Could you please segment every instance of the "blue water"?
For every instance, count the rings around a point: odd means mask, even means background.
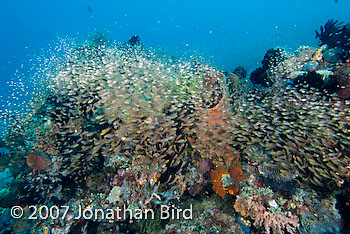
[[[332,0],[321,0],[271,1],[253,0],[249,1],[239,0],[225,0],[216,2],[203,0],[186,1],[180,0],[144,1],[140,0],[126,1],[107,0],[103,1],[82,0],[72,1],[65,0],[59,1],[31,1],[18,0],[14,1],[3,1],[1,5],[0,24],[1,37],[0,42],[0,81],[1,87],[12,78],[21,65],[26,63],[31,56],[40,53],[40,49],[46,50],[59,37],[67,37],[83,40],[96,29],[106,32],[112,39],[122,42],[127,40],[131,35],[136,34],[140,35],[144,43],[149,46],[164,48],[167,52],[180,56],[185,55],[190,56],[196,53],[201,55],[215,65],[229,71],[238,65],[243,65],[250,71],[257,66],[267,49],[278,46],[294,49],[301,45],[317,46],[314,30],[331,18],[346,22],[350,22],[350,2],[345,0],[336,3]]]

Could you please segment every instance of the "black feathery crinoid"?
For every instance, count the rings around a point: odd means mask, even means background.
[[[344,24],[344,22],[340,22],[337,20],[329,19],[325,25],[320,27],[320,31],[319,33],[316,29],[316,37],[314,38],[319,38],[320,42],[320,45],[327,44],[328,48],[340,48],[347,51],[350,50],[350,24]]]

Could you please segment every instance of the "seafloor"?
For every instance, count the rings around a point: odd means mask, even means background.
[[[241,66],[230,72],[222,71],[197,60],[189,61],[151,51],[135,35],[125,44],[114,44],[99,32],[93,40],[67,49],[51,68],[44,70],[34,83],[35,89],[27,112],[1,112],[1,118],[8,128],[1,133],[0,152],[0,233],[72,233],[245,233],[275,233],[326,234],[349,233],[350,127],[350,52],[350,25],[331,20],[316,34],[320,41],[320,48],[303,46],[291,53],[279,48],[268,50],[260,67],[247,78],[247,71]]]

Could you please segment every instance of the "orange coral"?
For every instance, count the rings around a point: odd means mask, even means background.
[[[231,185],[227,188],[229,189],[227,190],[229,194],[233,196],[237,194],[238,194],[239,190],[239,187],[235,185]]]
[[[224,167],[219,167],[210,172],[211,182],[213,184],[212,188],[219,196],[223,198],[226,194],[226,188],[224,188],[221,182],[222,177],[226,174],[229,174],[227,170],[226,172],[223,168]]]
[[[226,194],[227,192],[231,195],[235,195],[239,192],[239,187],[234,184],[232,184],[227,188],[222,185],[221,180],[225,175],[230,174],[235,180],[239,181],[243,180],[243,173],[242,168],[238,162],[231,167],[230,172],[225,170],[222,166],[220,166],[210,172],[211,182],[213,186],[212,187],[213,191],[215,191],[219,196],[223,198]],[[235,173],[231,173],[232,170]]]
[[[230,129],[232,129],[230,116],[228,114],[228,109],[225,105],[225,97],[224,97],[221,89],[219,80],[223,78],[223,74],[217,71],[209,71],[203,76],[204,81],[203,98],[206,107],[210,108],[200,110],[198,114],[199,118],[196,124],[196,138],[188,138],[190,144],[206,158],[209,158],[215,165],[218,162],[225,162],[225,165],[230,165],[231,163],[239,158],[239,152],[231,145],[229,140],[232,136],[230,133]]]
[[[204,112],[204,117],[200,118],[201,121],[207,124],[209,125],[207,126],[218,126],[223,127],[227,125],[226,121],[225,120],[226,114],[223,106],[223,102],[218,104],[213,108],[211,108]]]
[[[26,161],[27,165],[33,169],[38,170],[45,170],[49,169],[51,165],[51,161],[46,155],[32,152],[33,153],[28,154]]]
[[[244,180],[243,170],[242,167],[238,161],[237,161],[235,162],[231,165],[231,167],[229,173],[232,177],[238,181],[240,181]]]
[[[227,114],[227,109],[224,104],[225,103],[219,82],[219,79],[223,78],[223,74],[217,72],[207,73],[204,79],[204,83],[207,96],[206,98],[210,108],[206,110],[202,110],[201,116],[197,125],[198,129],[196,131],[196,139],[188,138],[190,144],[208,158],[215,164],[220,164],[221,166],[218,167],[210,173],[212,185],[212,189],[221,197],[225,196],[227,192],[232,195],[236,195],[240,188],[234,184],[229,185],[228,187],[224,187],[221,180],[224,176],[229,174],[237,181],[243,180],[243,171],[241,166],[238,161],[239,157],[239,153],[230,144],[230,135],[229,131],[231,122],[230,118]],[[228,166],[231,166],[230,171],[224,170],[222,163]]]
[[[224,161],[226,165],[230,165],[233,161],[239,159],[239,154],[230,144],[228,140],[230,138],[230,134],[228,131],[230,128],[230,124],[229,117],[223,101],[217,105],[213,108],[208,109],[202,112],[201,116],[203,116],[199,118],[199,123],[197,123],[197,127],[196,133],[197,139],[189,139],[192,146],[205,155],[208,155],[212,161],[217,161],[212,157],[218,157],[222,161]]]

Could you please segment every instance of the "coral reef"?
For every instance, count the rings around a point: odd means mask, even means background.
[[[271,94],[263,99],[260,106],[247,102],[246,114],[248,122],[247,126],[255,126],[264,125],[264,131],[251,130],[254,138],[258,141],[263,138],[266,143],[263,146],[264,151],[279,165],[284,169],[280,170],[286,178],[293,178],[299,179],[305,182],[310,182],[318,186],[332,185],[336,185],[340,186],[349,175],[347,151],[347,145],[350,143],[347,128],[347,108],[337,108],[342,106],[342,101],[336,98],[331,98],[332,101],[325,100],[323,95],[319,96],[313,89],[309,91],[303,88],[299,90],[297,85],[296,88],[292,88],[286,87],[282,94],[280,93]],[[263,123],[259,122],[260,119],[264,119]],[[247,149],[246,154],[251,154]],[[253,102],[258,101],[255,98]]]
[[[262,67],[260,67],[253,71],[250,76],[250,79],[254,85],[261,85],[265,87],[271,86],[274,82],[274,78],[270,75],[270,68],[277,66],[284,58],[284,53],[281,49],[277,48],[279,49],[269,49],[266,53],[262,61]]]
[[[239,163],[238,164],[237,162],[232,164],[230,171],[225,171],[221,166],[210,172],[211,182],[213,185],[212,189],[221,197],[225,196],[227,192],[231,195],[235,195],[237,194],[239,190],[238,183],[239,181],[243,180],[243,172],[241,167]]]
[[[174,220],[168,223],[165,227],[160,233],[191,233],[195,234],[206,233],[218,233],[239,234],[243,234],[244,232],[241,227],[236,221],[236,217],[231,211],[228,207],[225,207],[225,202],[216,199],[203,197],[202,199],[198,200],[190,200],[189,203],[193,205],[193,213],[196,214],[191,220],[185,220],[183,219],[178,221]]]
[[[241,213],[243,216],[247,216],[253,219],[254,221],[253,225],[258,226],[263,226],[266,234],[270,234],[270,229],[276,231],[280,234],[286,233],[283,231],[285,230],[289,233],[295,233],[297,228],[299,227],[299,220],[298,216],[288,213],[287,215],[281,214],[275,214],[269,211],[261,204],[255,201],[251,198],[242,198],[238,195],[234,207],[236,211]]]
[[[243,66],[240,66],[236,67],[233,71],[233,73],[237,75],[239,78],[240,79],[245,79],[247,75],[247,71]]]
[[[6,148],[5,147],[1,147],[0,150],[0,156],[2,156],[9,155],[10,151]]]
[[[6,187],[9,183],[11,183],[14,178],[13,177],[11,174],[9,167],[8,169],[7,167],[4,171],[0,172],[0,182],[1,180],[0,188]]]
[[[316,38],[319,38],[320,42],[320,46],[321,45],[327,44],[329,50],[332,50],[334,54],[335,53],[339,55],[339,59],[345,59],[349,58],[350,42],[350,24],[345,24],[336,20],[330,19],[332,20],[328,20],[324,27],[322,26],[320,27],[320,31],[316,31]],[[331,51],[328,51],[328,53],[331,53]],[[337,59],[334,59],[334,61],[337,61]],[[336,48],[339,50],[334,50]]]
[[[244,217],[252,220],[253,225],[258,229],[264,228],[265,233],[271,233],[271,231],[278,233],[340,233],[340,216],[338,212],[335,208],[335,201],[334,194],[326,198],[322,198],[311,190],[297,189],[289,199],[276,192],[272,191],[270,188],[256,185],[255,178],[248,183],[249,185],[242,188],[237,196],[234,206],[234,209]]]
[[[139,45],[141,42],[141,40],[139,36],[138,35],[134,35],[128,40],[128,44],[131,46]]]
[[[293,53],[278,49],[268,50],[262,62],[262,66],[250,75],[255,86],[252,90],[247,84],[245,68],[237,67],[233,73],[226,73],[206,65],[167,57],[146,49],[137,35],[122,45],[113,45],[103,34],[97,34],[92,41],[67,52],[65,58],[58,63],[46,84],[46,91],[34,96],[27,115],[22,119],[11,119],[5,144],[0,146],[10,150],[2,155],[0,162],[2,185],[1,205],[4,209],[4,219],[8,219],[8,207],[16,204],[24,208],[24,218],[30,214],[29,205],[46,206],[68,206],[72,208],[63,219],[47,218],[30,222],[25,219],[0,221],[0,225],[9,225],[12,232],[76,233],[299,233],[341,233],[341,219],[335,207],[335,192],[344,196],[350,181],[349,82],[349,62],[338,60],[339,48],[322,48],[301,47]],[[159,215],[166,205],[183,209],[193,208],[193,219],[161,219]],[[81,212],[110,211],[111,220],[106,221],[102,215],[90,219],[74,218]],[[328,30],[346,30],[332,21],[318,36],[325,39]],[[149,210],[155,211],[155,219],[137,219]],[[121,218],[114,216],[118,208],[127,214]]]
[[[336,76],[338,77],[340,89],[337,95],[339,98],[344,99],[349,99],[350,97],[350,64],[348,61],[347,63],[340,65],[337,69],[335,73]]]
[[[35,153],[33,152],[27,155],[26,162],[29,167],[36,170],[46,170],[50,168],[52,163],[48,156],[41,153],[41,155],[37,152]]]
[[[320,32],[316,31],[316,35],[315,37],[320,39],[321,40],[321,44],[326,44],[331,48],[337,47],[339,43],[342,36],[340,33],[345,26],[342,24],[345,24],[336,20],[330,19],[332,20],[328,20],[324,27],[322,26],[320,26]]]

